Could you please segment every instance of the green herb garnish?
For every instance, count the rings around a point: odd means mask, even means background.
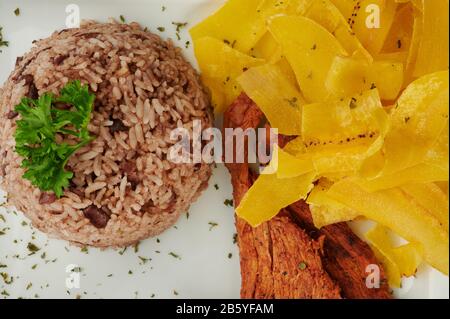
[[[30,242],[29,242],[27,246],[27,249],[31,252],[29,253],[33,254],[39,251],[41,249],[34,244]]]
[[[188,23],[186,22],[172,22],[172,23],[176,28],[176,32],[180,32],[183,28],[187,26]]]
[[[0,273],[0,275],[3,279],[4,283],[8,285],[12,284],[14,280],[14,278],[10,276],[6,273]]]
[[[16,8],[14,11],[14,14],[17,16],[21,15],[20,14],[20,8]]]
[[[224,205],[227,206],[233,207],[234,205],[233,199],[227,199],[224,201]]]
[[[176,35],[178,41],[182,40],[181,39],[180,33],[183,28],[187,26],[188,23],[186,22],[182,23],[178,22],[172,22],[172,24],[176,27],[176,31],[175,35]]]
[[[181,259],[181,257],[177,254],[173,252],[170,252],[169,255],[177,259]]]
[[[123,255],[127,249],[127,247],[123,248],[121,251],[117,252],[120,254],[118,255]]]
[[[8,41],[4,41],[3,38],[2,29],[4,28],[0,27],[0,47],[4,46],[7,47],[8,47],[9,43]],[[2,52],[1,49],[0,52]]]
[[[300,264],[299,262],[298,268],[301,270],[305,270],[307,268],[307,264],[305,262],[301,262]]]
[[[142,264],[145,264],[152,259],[149,258],[143,257],[141,256],[139,256],[137,257],[141,260]]]
[[[210,231],[214,228],[218,226],[219,224],[215,222],[209,222],[208,225],[210,226],[209,231]]]
[[[4,289],[1,293],[0,291],[0,295],[7,296],[7,297],[11,295],[5,290]]]
[[[93,140],[88,131],[88,127],[96,95],[89,93],[88,85],[82,86],[79,80],[67,84],[61,91],[58,98],[47,92],[37,99],[23,98],[20,104],[16,106],[15,111],[21,115],[21,119],[16,122],[17,128],[14,136],[16,143],[16,152],[24,158],[21,165],[26,171],[23,177],[43,191],[53,191],[58,198],[63,194],[63,189],[69,186],[69,182],[74,174],[64,169],[70,157],[78,150]],[[55,140],[57,134],[67,137],[71,136],[77,140],[76,144],[70,145],[66,142],[59,143]],[[70,107],[70,109],[56,107],[57,104],[63,104]]]
[[[133,249],[134,247],[134,252],[137,253],[139,252],[139,248],[140,242],[138,242],[134,245]]]
[[[289,103],[291,107],[298,107],[297,101],[298,103],[298,99],[297,97],[293,97],[291,98],[286,98],[285,100]]]
[[[126,22],[125,17],[122,15],[119,16],[121,22],[124,23]]]
[[[239,234],[235,233],[233,235],[233,244],[236,244],[238,241],[238,235]]]
[[[81,273],[83,270],[83,268],[78,266],[74,268],[73,267],[72,272],[77,273]]]

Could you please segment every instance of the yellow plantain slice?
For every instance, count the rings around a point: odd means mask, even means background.
[[[212,37],[222,42],[226,42],[236,49],[244,53],[249,53],[250,50],[266,32],[265,21],[260,11],[258,13],[258,7],[264,0],[229,0],[216,12],[192,28],[190,31],[194,43],[199,39],[205,37]]]
[[[300,88],[305,98],[309,102],[317,102],[326,100],[331,94],[324,85],[327,74],[336,55],[346,55],[347,53],[335,37],[319,24],[309,18],[290,16],[275,16],[269,22],[269,30],[276,40],[281,46],[283,54],[286,57],[295,73]]]
[[[271,219],[278,214],[281,209],[301,199],[305,199],[307,195],[313,187],[313,183],[316,173],[308,173],[297,177],[280,179],[275,172],[272,174],[261,174],[245,195],[236,211],[237,215],[245,220],[251,225],[255,227],[266,221]],[[273,169],[270,165],[267,169]]]
[[[221,112],[240,94],[242,90],[235,79],[247,69],[251,67],[263,64],[264,60],[251,57],[236,50],[222,41],[209,37],[205,37],[196,40],[194,48],[198,63],[202,73],[202,78],[210,88],[212,88],[216,113]]]
[[[301,134],[301,114],[302,106],[305,102],[303,97],[296,87],[291,84],[284,76],[281,70],[277,65],[267,64],[262,66],[251,68],[241,75],[237,80],[244,91],[258,106],[264,113],[272,127],[278,129],[279,133],[287,135],[297,135]]]
[[[390,189],[371,193],[366,191],[356,183],[350,179],[345,179],[333,184],[328,193],[329,196],[352,209],[359,212],[367,218],[387,227],[403,238],[411,242],[421,243],[424,248],[424,260],[440,271],[448,275],[449,261],[449,238],[448,233],[441,226],[440,222],[413,202],[399,189]]]

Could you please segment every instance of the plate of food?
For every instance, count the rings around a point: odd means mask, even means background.
[[[448,298],[448,0],[361,0],[287,0],[201,0],[63,1],[45,0],[0,2],[0,274],[0,298],[16,298],[349,299]]]

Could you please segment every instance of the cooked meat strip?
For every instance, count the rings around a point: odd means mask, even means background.
[[[223,128],[236,128],[240,127],[244,130],[251,128],[257,127],[263,118],[263,114],[252,100],[246,94],[241,94],[227,110],[224,115]],[[234,203],[239,203],[241,199],[248,189],[250,179],[248,165],[244,163],[226,163],[227,168],[230,170],[232,181],[234,197]],[[244,150],[240,150],[245,152],[248,148],[244,145]]]
[[[243,129],[252,128],[256,128],[263,118],[263,114],[258,107],[246,94],[242,93],[230,106],[227,110],[224,117],[224,127],[237,128],[239,127]]]
[[[392,297],[381,266],[382,284],[380,289],[368,289],[365,284],[366,276],[366,267],[370,264],[379,264],[369,246],[355,235],[345,223],[328,226],[320,230],[315,228],[308,205],[304,202],[299,202],[283,210],[278,216],[254,229],[243,220],[237,217],[236,222],[241,259],[242,286],[241,291],[242,298],[304,298],[308,297],[319,298],[340,298],[339,290],[329,278],[328,275],[337,282],[342,291],[342,297],[359,299],[366,298],[376,298],[380,299]],[[224,115],[224,127],[239,128],[257,127],[264,117],[256,105],[243,93],[229,108]],[[234,200],[236,207],[251,185],[253,180],[248,164],[227,164],[232,179]],[[298,273],[292,268],[296,264],[302,268],[317,271],[321,274],[317,277],[309,276],[311,272]],[[280,135],[277,140],[281,147],[294,138]],[[323,256],[318,252],[323,251]],[[308,235],[303,230],[307,231]]]
[[[337,299],[341,298],[340,289],[338,285],[334,282],[324,269],[321,257],[321,241],[314,241],[288,217],[282,217],[278,216],[268,223],[270,231],[272,246],[274,289],[274,297],[284,299],[303,299],[307,298],[320,299]]]
[[[240,253],[240,259],[242,283],[241,288],[241,297],[246,299],[255,298],[259,299],[266,298],[340,298],[339,288],[323,269],[320,253],[320,244],[312,239],[291,220],[285,213],[276,217],[272,220],[254,228],[237,216],[236,223]],[[257,126],[261,120],[263,116],[255,104],[245,95],[241,95],[230,107],[224,116],[224,126],[233,128],[240,127],[244,129]],[[252,183],[248,163],[227,164],[232,179],[234,203],[238,205]],[[300,265],[307,265],[304,269]]]
[[[236,223],[241,260],[240,261],[242,282],[241,289],[241,298],[249,299],[286,298],[312,298],[316,299],[323,298],[340,299],[340,289],[325,271],[322,264],[320,241],[314,241],[290,219],[287,213],[282,214],[256,228],[252,227],[241,218],[236,217]],[[233,183],[234,202],[237,206],[251,185],[250,172],[247,164],[236,164],[230,171]]]
[[[264,223],[258,227],[254,228],[238,217],[236,221],[241,259],[241,273],[242,279],[241,298],[248,299],[268,299],[272,298],[281,299],[322,299],[341,299],[339,287],[324,270],[321,257],[321,242],[313,240],[287,216],[278,216],[268,222]]]
[[[319,230],[315,228],[308,205],[304,201],[300,201],[288,207],[289,211],[300,226],[306,230],[314,238],[324,237],[324,261],[325,268],[332,278],[338,282],[341,288],[344,297],[352,299],[388,299],[392,297],[384,272],[383,268],[377,260],[369,246],[353,233],[353,232],[346,223],[340,223],[324,227]],[[367,288],[366,283],[367,274],[366,271],[367,265],[376,264],[380,267],[381,273],[380,289],[372,288]]]
[[[241,277],[241,298],[248,299],[267,299],[274,298],[274,282],[272,272],[272,263],[270,235],[267,222],[257,228],[253,228],[243,220],[236,216],[236,224],[238,236],[238,243],[241,257],[240,261]]]

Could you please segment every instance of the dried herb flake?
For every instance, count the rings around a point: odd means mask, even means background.
[[[211,231],[213,228],[218,226],[219,224],[215,222],[211,222],[207,223],[210,225],[209,231]]]
[[[224,205],[227,206],[233,207],[234,206],[234,202],[233,199],[227,199],[224,201]]]

